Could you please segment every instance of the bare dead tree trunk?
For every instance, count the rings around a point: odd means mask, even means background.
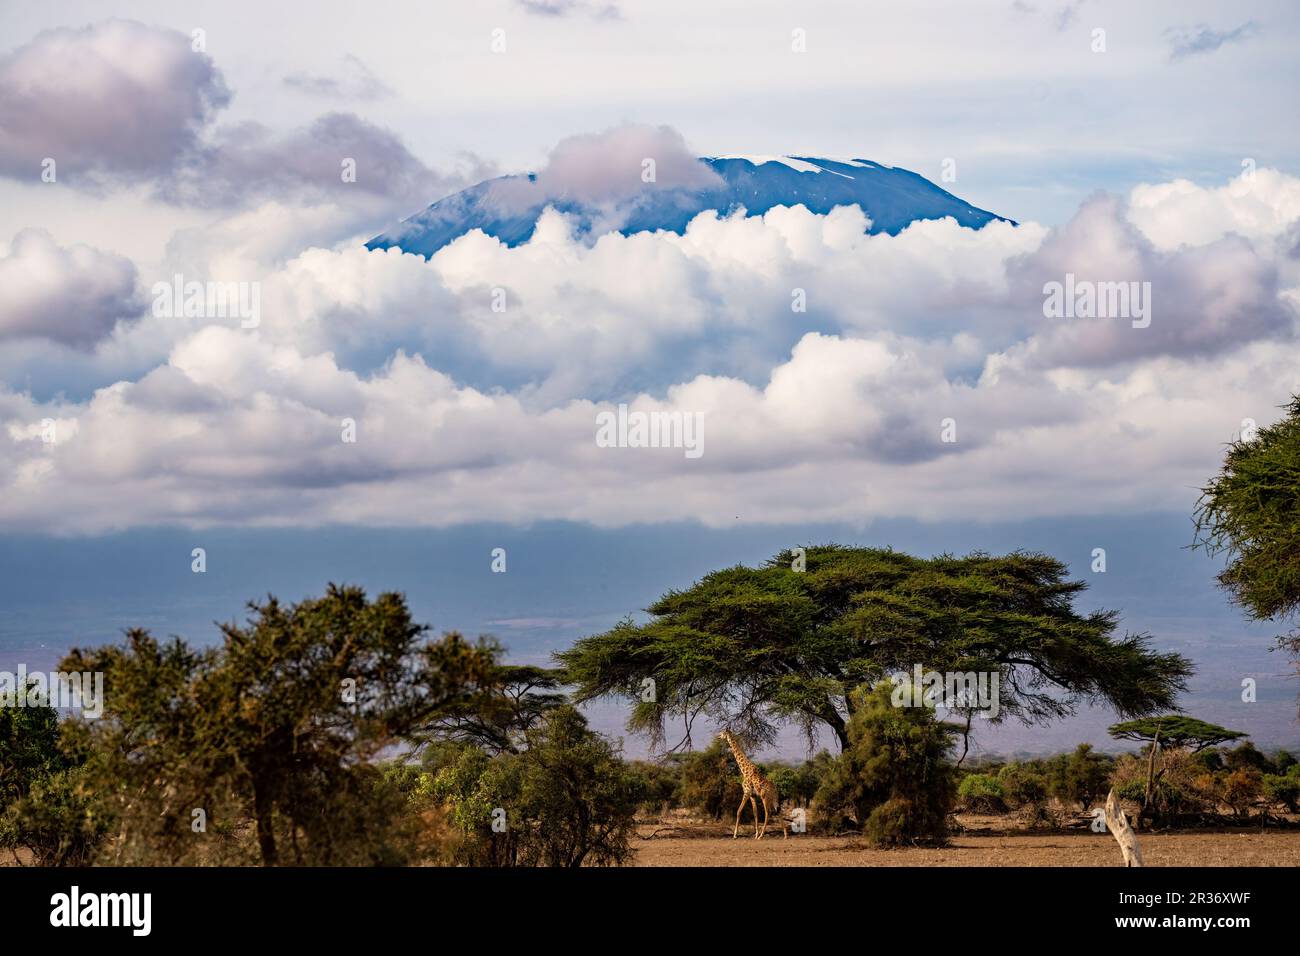
[[[1108,829],[1118,842],[1127,867],[1143,867],[1143,862],[1137,839],[1120,805],[1113,787],[1109,793],[1105,806],[1105,817]]]
[[[1144,795],[1142,811],[1139,815],[1139,819],[1147,817],[1149,827],[1154,820],[1154,810],[1153,806],[1155,762],[1159,748],[1159,728],[1157,728],[1150,747],[1146,785]]]

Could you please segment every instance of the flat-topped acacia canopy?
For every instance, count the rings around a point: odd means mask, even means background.
[[[998,671],[1001,684],[1001,713],[1029,723],[1070,715],[1080,701],[1101,703],[1128,717],[1171,708],[1193,668],[1183,655],[1153,651],[1148,635],[1114,636],[1119,615],[1107,609],[1078,614],[1071,605],[1087,584],[1066,579],[1067,566],[1049,555],[1025,552],[918,558],[895,550],[827,545],[804,548],[804,560],[785,550],[758,568],[738,566],[713,572],[686,590],[667,592],[647,610],[653,617],[642,625],[627,619],[607,632],[583,638],[557,657],[578,700],[618,695],[632,704],[629,729],[649,733],[656,744],[663,740],[665,720],[682,718],[689,736],[691,722],[700,715],[726,725],[751,741],[771,741],[780,724],[795,723],[810,733],[827,726],[845,746],[852,688],[919,665],[939,671]],[[643,694],[646,678],[653,679],[654,695]]]

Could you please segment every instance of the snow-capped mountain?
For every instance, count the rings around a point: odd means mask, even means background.
[[[562,195],[546,196],[533,174],[499,177],[448,196],[367,243],[369,249],[397,248],[427,257],[470,230],[478,229],[512,247],[531,238],[539,215],[548,205],[575,218],[578,234],[616,230],[625,234],[661,230],[682,234],[690,220],[702,211],[715,210],[722,216],[743,208],[747,215],[760,215],[775,207],[801,205],[821,215],[838,206],[859,205],[871,221],[869,232],[896,234],[914,221],[953,217],[960,225],[977,229],[994,220],[1010,221],[967,203],[914,172],[861,159],[834,160],[806,157],[718,156],[700,160],[717,176],[709,176],[710,185],[691,187],[645,186],[619,202],[593,204]]]

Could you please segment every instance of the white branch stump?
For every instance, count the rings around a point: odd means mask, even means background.
[[[1127,819],[1120,805],[1114,789],[1109,792],[1105,806],[1105,817],[1108,829],[1118,842],[1124,858],[1126,867],[1143,867],[1142,857],[1136,836]]]

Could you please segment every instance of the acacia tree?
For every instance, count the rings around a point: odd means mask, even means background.
[[[1104,703],[1125,717],[1170,708],[1192,668],[1181,654],[1154,652],[1146,635],[1116,636],[1117,613],[1103,610],[1080,614],[1071,605],[1087,584],[1066,579],[1066,566],[1049,555],[1019,552],[997,558],[983,553],[922,559],[892,550],[829,545],[805,549],[801,558],[785,550],[757,569],[740,566],[714,572],[684,591],[670,591],[649,608],[649,622],[626,620],[607,632],[582,639],[557,657],[578,701],[621,695],[633,705],[628,727],[662,743],[668,718],[682,718],[688,742],[693,721],[703,715],[754,742],[770,742],[781,723],[796,723],[811,737],[820,726],[830,729],[846,749],[853,688],[919,664],[939,671],[996,672],[1000,681],[999,720],[1011,715],[1029,724],[1071,714],[1081,701]]]
[[[1247,736],[1246,732],[1239,732],[1183,715],[1174,714],[1137,719],[1112,725],[1107,732],[1114,738],[1148,743],[1147,776],[1141,817],[1152,818],[1157,814],[1158,784],[1168,769],[1160,759],[1160,748],[1193,753]]]
[[[1230,444],[1221,472],[1204,487],[1195,512],[1196,544],[1212,555],[1225,554],[1227,562],[1217,579],[1233,598],[1255,620],[1295,620],[1300,613],[1300,396],[1294,396],[1286,407],[1286,415],[1278,422]],[[1278,643],[1300,657],[1300,630],[1278,637]]]
[[[92,769],[103,793],[112,794],[125,830],[118,846],[177,861],[194,859],[194,847],[207,843],[211,852],[220,852],[219,837],[251,818],[262,864],[275,865],[288,853],[295,863],[389,862],[383,838],[390,808],[378,801],[380,775],[371,760],[384,749],[403,740],[463,695],[483,686],[492,665],[491,656],[451,634],[440,641],[427,640],[427,627],[413,622],[402,596],[386,592],[371,602],[360,588],[331,586],[323,597],[285,606],[274,598],[251,604],[248,622],[222,625],[223,644],[197,651],[178,638],[161,643],[142,630],[128,631],[126,645],[71,651],[62,668],[105,673],[104,719],[87,723]],[[215,826],[207,841],[195,837],[191,819],[197,807]]]
[[[1239,732],[1183,715],[1153,716],[1115,724],[1108,729],[1108,733],[1116,739],[1124,739],[1148,743],[1157,742],[1168,749],[1186,750],[1192,754],[1207,748],[1248,736],[1245,732]]]

